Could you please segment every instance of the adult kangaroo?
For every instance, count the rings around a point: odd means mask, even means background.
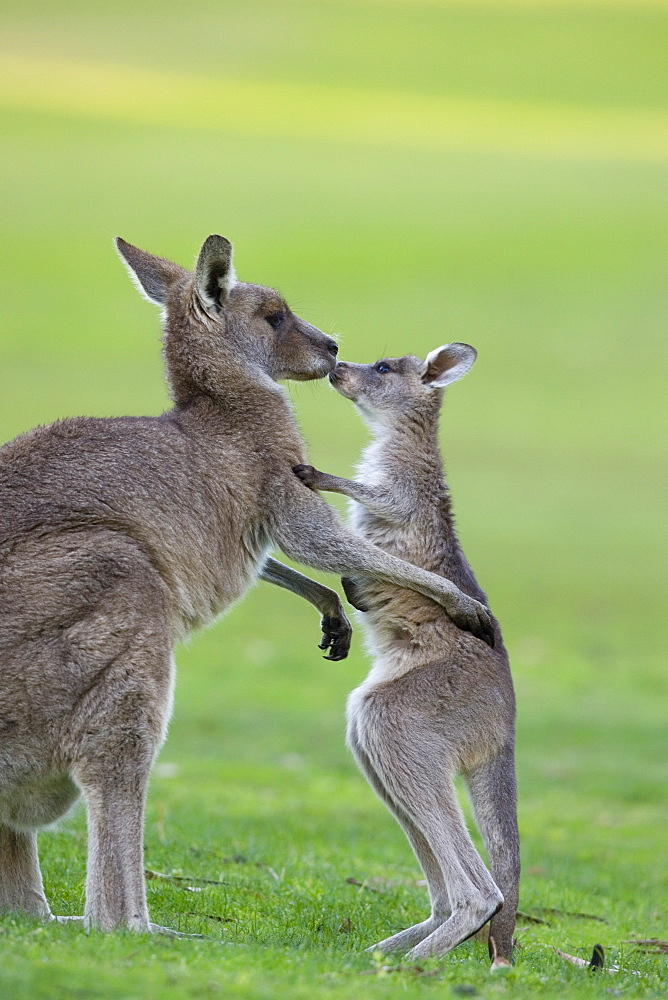
[[[201,247],[194,274],[118,239],[117,248],[144,296],[164,309],[164,357],[174,407],[160,417],[68,419],[24,434],[0,450],[0,910],[21,909],[49,920],[51,913],[43,891],[35,830],[61,817],[82,792],[88,811],[88,858],[85,911],[82,921],[107,931],[121,925],[138,931],[165,930],[149,922],[143,875],[143,812],[149,773],[171,714],[174,643],[227,609],[260,576],[303,595],[323,611],[324,645],[334,659],[345,655],[351,633],[337,596],[267,557],[273,544],[305,563],[341,574],[362,573],[413,587],[442,603],[459,626],[492,641],[487,609],[445,580],[389,556],[342,526],[327,504],[302,486],[290,469],[304,460],[304,446],[279,379],[321,379],[335,368],[336,341],[294,315],[275,290],[235,281],[230,242],[211,235]]]

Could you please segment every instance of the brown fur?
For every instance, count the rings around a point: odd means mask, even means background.
[[[328,506],[295,479],[290,468],[304,459],[304,446],[280,380],[323,378],[335,365],[336,344],[333,339],[295,316],[275,290],[235,281],[230,242],[214,235],[203,244],[194,274],[119,240],[118,249],[143,294],[165,310],[164,355],[174,408],[160,417],[67,420],[23,434],[0,452],[0,910],[18,908],[49,918],[37,858],[35,829],[59,819],[82,792],[88,809],[89,845],[85,922],[104,929],[161,930],[149,922],[142,869],[143,810],[148,776],[171,714],[174,642],[215,618],[245,593],[259,576],[305,597],[323,613],[324,643],[334,659],[346,655],[351,631],[336,594],[266,556],[276,543],[296,559],[340,573],[365,572],[419,587],[449,607],[462,625],[484,632],[489,626],[486,610],[443,580],[394,559],[345,530]]]
[[[346,584],[356,604],[367,612],[365,620],[376,661],[366,681],[351,694],[348,705],[348,741],[362,771],[402,825],[427,877],[432,907],[430,918],[373,946],[383,951],[410,949],[411,958],[445,954],[491,919],[491,951],[495,968],[510,961],[520,872],[514,764],[514,695],[508,660],[496,620],[494,649],[456,629],[440,609],[417,593],[362,577]],[[466,345],[453,344],[433,352],[425,363],[411,357],[384,360],[373,365],[339,364],[330,379],[339,392],[353,400],[372,426],[374,437],[360,464],[360,482],[351,482],[302,466],[295,471],[308,486],[343,493],[353,499],[353,524],[366,539],[391,552],[454,581],[466,594],[487,603],[459,546],[442,471],[437,432],[442,387],[463,375],[473,363],[476,353]],[[453,778],[464,773],[491,863],[491,877],[470,839],[458,805]]]

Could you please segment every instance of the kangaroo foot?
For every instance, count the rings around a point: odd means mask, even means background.
[[[204,938],[204,934],[194,934],[181,932],[153,923],[149,923],[147,928],[141,929],[133,929],[140,933],[153,933],[176,938],[191,938],[200,939]],[[87,932],[90,928],[90,920],[84,916],[60,916],[52,915],[51,920],[61,924],[74,923],[82,925]]]
[[[407,951],[429,936],[443,923],[433,916],[426,920],[411,926],[364,950],[371,953],[378,951],[385,953],[395,951]]]
[[[498,904],[493,908],[482,912],[473,910],[465,911],[456,911],[444,922],[430,934],[412,948],[407,957],[416,960],[432,956],[438,957],[447,953],[474,935],[498,910],[502,904]]]

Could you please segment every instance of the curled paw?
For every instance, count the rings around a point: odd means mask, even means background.
[[[293,467],[292,470],[295,475],[308,487],[316,490],[317,486],[318,471],[311,465],[300,464]]]
[[[494,648],[495,640],[494,623],[490,611],[481,603],[471,598],[467,598],[464,602],[460,602],[456,608],[447,609],[449,617],[461,630],[469,632],[486,643],[489,647]]]
[[[323,616],[321,624],[323,634],[319,649],[329,651],[325,659],[336,661],[346,658],[350,649],[352,634],[352,627],[342,611],[340,615]]]

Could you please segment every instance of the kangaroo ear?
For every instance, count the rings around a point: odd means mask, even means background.
[[[423,384],[436,388],[441,388],[463,377],[471,368],[477,357],[477,351],[469,345],[461,343],[454,343],[439,347],[429,353],[422,365],[421,378]]]
[[[199,254],[195,271],[195,286],[198,297],[206,310],[213,313],[219,312],[236,280],[232,261],[233,251],[232,244],[224,237],[217,235],[210,235],[204,243]]]
[[[180,266],[165,259],[157,257],[136,247],[117,237],[115,241],[116,248],[134,283],[142,296],[152,303],[159,305],[164,305],[169,287],[175,281],[186,273]]]

